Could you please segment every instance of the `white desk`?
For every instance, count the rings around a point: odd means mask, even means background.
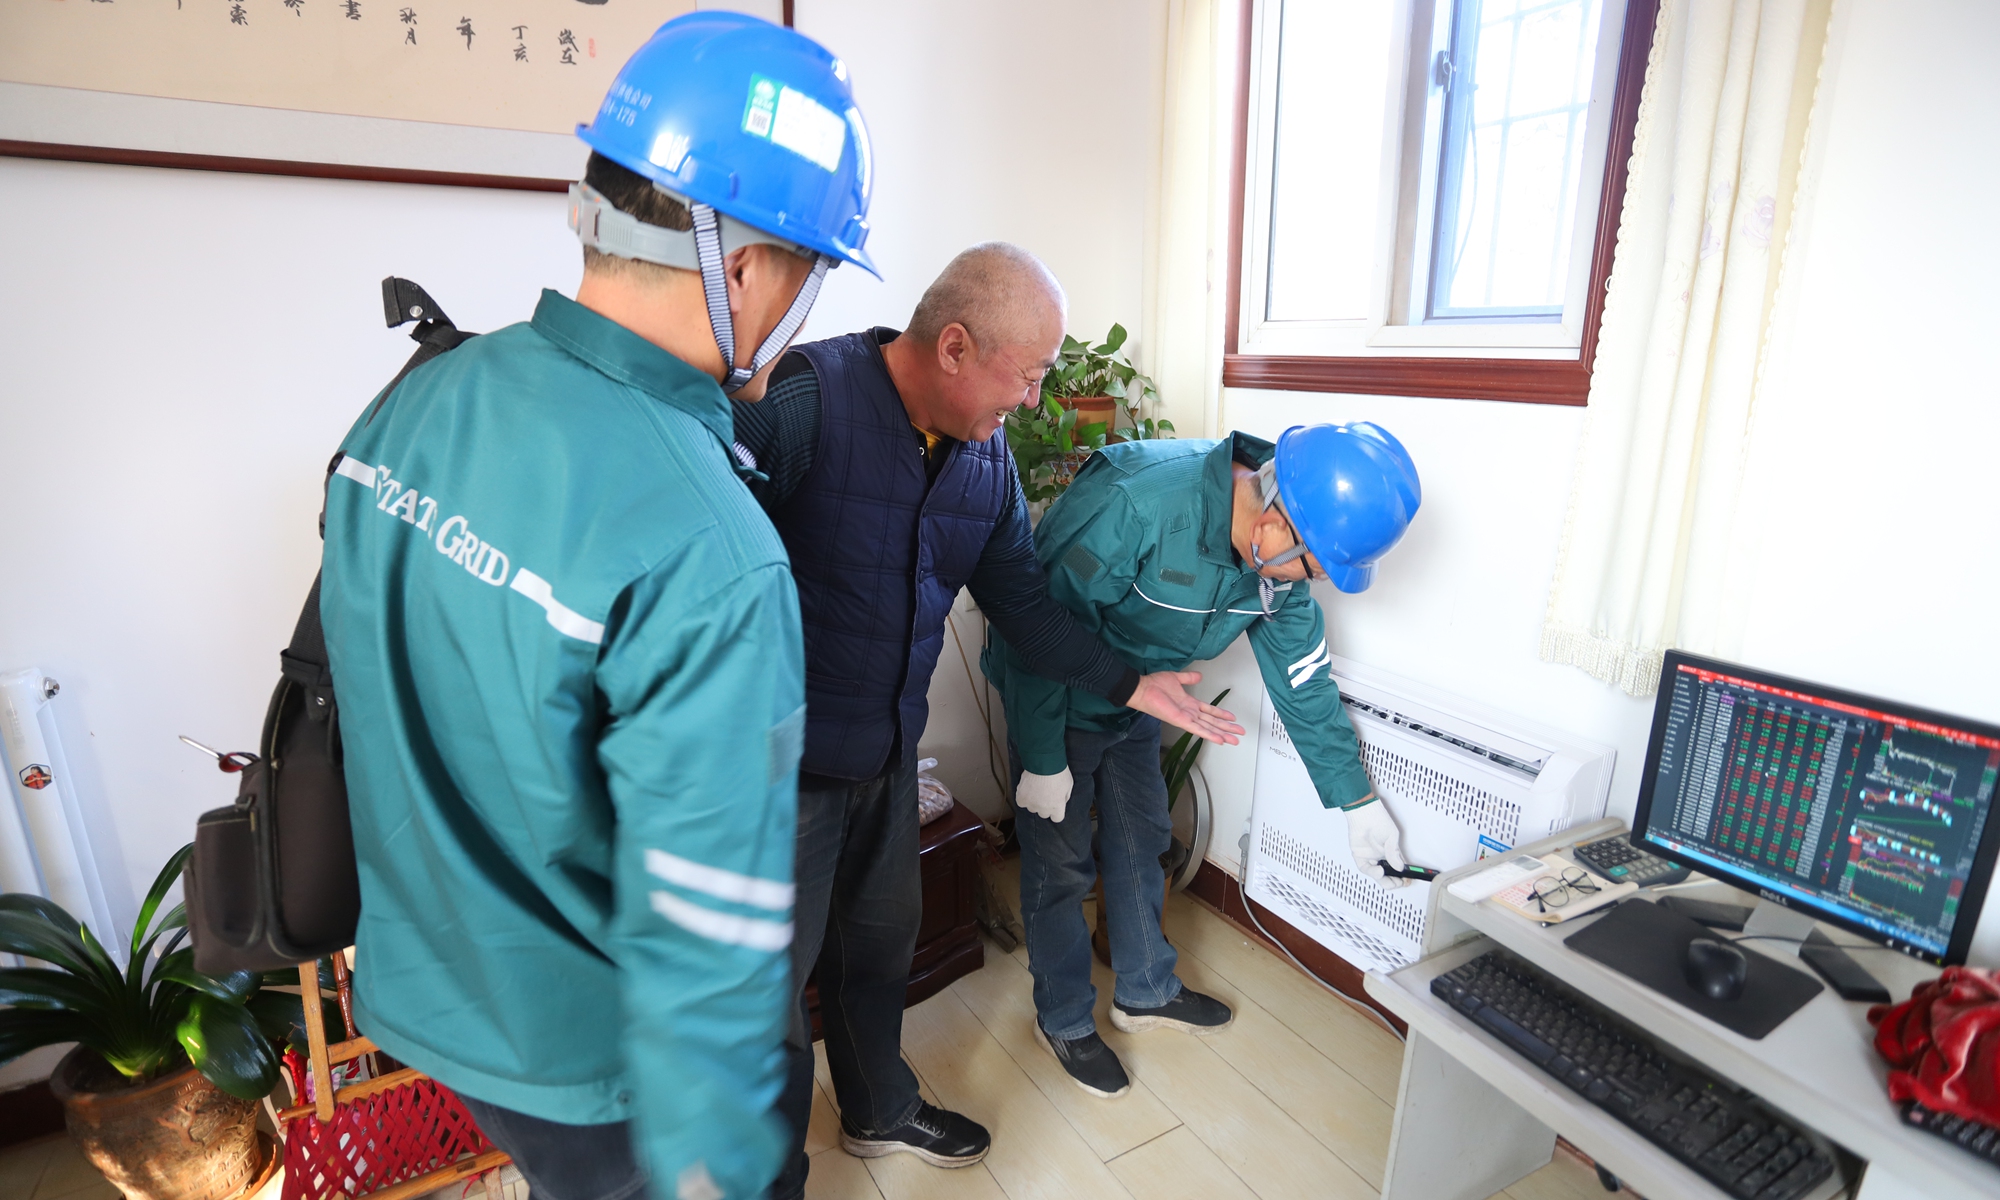
[[[1866,1004],[1841,1001],[1829,987],[1762,1040],[1743,1038],[1563,944],[1563,939],[1597,918],[1593,915],[1552,926],[1538,925],[1488,903],[1469,904],[1449,895],[1448,882],[1474,871],[1476,865],[1448,873],[1433,887],[1426,959],[1389,975],[1368,973],[1367,991],[1410,1025],[1382,1200],[1483,1200],[1548,1161],[1559,1133],[1651,1200],[1729,1200],[1725,1192],[1529,1063],[1429,992],[1430,980],[1499,944],[1592,997],[1715,1074],[1745,1088],[1865,1162],[1857,1200],[1992,1200],[2000,1195],[2000,1170],[1932,1134],[1903,1125],[1886,1092],[1886,1067],[1873,1050]],[[1900,1000],[1938,969],[1898,954],[1872,952],[1856,956]],[[1537,854],[1624,830],[1622,824],[1606,820],[1519,849]],[[1742,947],[1808,972],[1785,943],[1745,942]],[[1720,883],[1676,892],[1747,905],[1755,900]],[[1845,945],[1859,942],[1850,934],[1822,925],[1821,930]],[[1817,1200],[1840,1191],[1831,1181],[1810,1195]]]

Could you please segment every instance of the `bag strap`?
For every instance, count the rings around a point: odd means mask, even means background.
[[[420,345],[398,374],[381,393],[365,424],[372,421],[404,378],[417,367],[477,335],[458,330],[442,309],[420,286],[408,280],[392,276],[382,280],[385,319],[390,329],[415,320],[418,324],[408,335]]]
[[[365,423],[372,423],[396,388],[414,369],[478,335],[460,330],[420,285],[393,275],[382,280],[385,321],[391,329],[415,320],[419,323],[409,334],[419,347],[380,394]],[[334,709],[331,673],[320,614],[321,574],[316,574],[287,648],[280,652],[282,674],[307,690],[306,714],[313,720],[325,720]],[[344,454],[337,451],[326,467],[319,530],[324,539],[326,490]]]

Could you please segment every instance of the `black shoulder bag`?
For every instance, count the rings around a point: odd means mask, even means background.
[[[316,575],[288,647],[280,652],[282,674],[269,703],[256,758],[242,765],[237,802],[201,815],[183,879],[195,968],[207,974],[284,969],[343,949],[354,941],[361,901],[344,778],[337,703],[320,618],[320,578]],[[419,347],[381,395],[369,417],[371,422],[403,379],[418,366],[476,336],[458,330],[420,286],[392,276],[381,284],[388,327],[418,322],[410,335]],[[223,756],[226,771],[249,755]],[[337,452],[327,468],[327,483],[342,458]]]

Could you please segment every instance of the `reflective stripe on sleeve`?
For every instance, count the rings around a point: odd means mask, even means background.
[[[515,574],[510,587],[539,605],[545,610],[549,625],[567,636],[595,644],[601,644],[604,632],[603,624],[590,620],[554,599],[551,584],[524,567]]]
[[[743,903],[779,912],[787,912],[793,904],[795,893],[794,884],[776,882],[699,863],[656,849],[648,849],[645,853],[646,870],[663,880],[728,902]]]
[[[714,941],[769,952],[781,951],[790,946],[793,924],[718,912],[695,904],[664,891],[655,891],[650,894],[651,905],[656,912],[683,929]]]
[[[1312,677],[1321,666],[1330,666],[1330,654],[1325,640],[1323,638],[1316,648],[1309,654],[1288,668],[1292,688],[1296,689]]]

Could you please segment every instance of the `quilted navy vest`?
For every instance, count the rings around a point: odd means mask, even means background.
[[[928,484],[923,449],[881,355],[881,344],[897,336],[894,330],[877,329],[795,346],[816,371],[821,403],[820,436],[812,468],[773,520],[789,551],[802,611],[808,712],[802,771],[835,779],[868,780],[886,771],[893,748],[915,749],[928,721],[927,691],[943,643],[946,616],[959,589],[967,583],[1010,496],[1014,468],[1003,432],[982,443],[952,442],[934,484]]]

